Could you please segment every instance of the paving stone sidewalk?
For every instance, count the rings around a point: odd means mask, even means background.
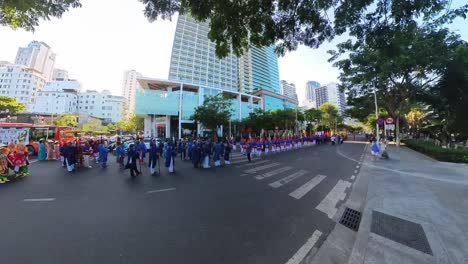
[[[370,153],[366,153],[365,161],[358,177],[368,177],[368,191],[360,226],[349,262],[353,264],[372,263],[445,263],[468,264],[468,166],[461,164],[452,164],[435,161],[423,155],[404,147],[389,146],[387,150],[390,155],[391,160],[384,160],[372,161]]]

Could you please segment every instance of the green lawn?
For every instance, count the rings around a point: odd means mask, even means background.
[[[429,141],[410,139],[406,139],[401,141],[408,147],[440,161],[452,162],[461,163],[468,163],[468,149],[444,149],[436,145]]]

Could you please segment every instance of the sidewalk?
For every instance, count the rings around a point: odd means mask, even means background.
[[[468,264],[468,166],[461,164],[450,164],[435,161],[423,155],[403,147],[388,146],[387,150],[390,156],[390,160],[380,160],[373,162],[367,152],[359,177],[368,178],[368,192],[358,233],[349,262],[353,264],[370,263],[445,263]]]

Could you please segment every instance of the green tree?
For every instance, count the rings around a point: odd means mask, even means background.
[[[451,50],[460,42],[459,37],[448,31],[443,25],[458,16],[466,17],[467,6],[454,10],[450,10],[448,1],[417,1],[405,2],[383,0],[373,9],[365,12],[359,16],[359,21],[354,25],[350,27],[350,35],[355,38],[338,45],[338,51],[331,51],[331,59],[342,72],[340,78],[342,84],[341,88],[346,90],[350,98],[365,97],[367,104],[372,94],[376,91],[379,104],[387,110],[389,114],[396,118],[397,144],[399,144],[399,119],[408,111],[412,101],[416,99],[418,93],[428,89],[440,78],[442,70],[445,66]],[[344,54],[347,58],[335,61]]]
[[[238,56],[251,46],[266,46],[277,44],[277,52],[282,53],[295,49],[300,45],[316,48],[325,41],[345,32],[368,16],[374,14],[375,7],[380,8],[384,6],[392,13],[396,21],[409,22],[416,16],[425,19],[435,11],[447,9],[449,4],[447,0],[344,0],[340,1],[320,0],[284,1],[235,1],[221,0],[213,1],[179,0],[139,0],[145,4],[144,14],[151,22],[160,17],[168,19],[177,12],[180,14],[189,13],[196,19],[200,21],[209,21],[210,27],[209,37],[216,45],[216,52],[218,56],[225,57],[232,49]],[[455,12],[447,12],[447,17]],[[332,13],[335,17],[329,17]]]
[[[80,0],[57,0],[53,1],[47,0],[0,0],[0,25],[9,26],[14,29],[22,28],[29,31],[34,31],[34,29],[39,23],[39,19],[50,20],[51,17],[61,17],[62,14],[72,8],[76,8],[81,7]]]
[[[459,140],[468,140],[468,48],[468,43],[463,43],[455,48],[453,53],[450,57],[446,68],[444,69],[442,77],[439,82],[423,95],[423,101],[429,105],[430,118],[433,123],[430,127],[438,137],[445,145],[450,138],[450,134],[454,134]]]
[[[62,114],[52,122],[58,126],[69,126],[76,127],[78,123],[77,121],[77,117],[74,115],[64,113],[66,114]]]
[[[319,108],[322,113],[323,111],[323,114],[322,123],[328,127],[334,132],[332,133],[336,133],[336,128],[338,124],[342,122],[342,117],[339,115],[337,106],[327,102],[327,103],[322,104]]]
[[[222,94],[217,94],[219,95],[205,97],[203,104],[195,108],[195,112],[191,119],[200,124],[201,124],[206,128],[215,131],[218,126],[222,125],[226,128],[228,124],[231,117],[231,102],[228,98],[224,98]]]
[[[16,102],[16,98],[7,96],[0,96],[0,117],[4,117],[8,115],[14,115],[25,110],[26,109],[26,105],[22,103]]]
[[[319,109],[311,108],[313,109],[309,109],[305,110],[304,114],[304,118],[307,123],[308,123],[309,129],[309,133],[313,134],[312,133],[313,124],[318,125],[322,119],[323,117],[323,112]]]

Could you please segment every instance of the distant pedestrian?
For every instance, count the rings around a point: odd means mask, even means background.
[[[220,158],[221,150],[221,146],[219,142],[217,142],[214,144],[213,151],[213,157],[214,165],[215,167],[219,167],[221,164]]]
[[[154,175],[156,166],[159,165],[159,151],[157,145],[153,142],[150,143],[149,156],[149,162],[150,174],[153,175]]]
[[[372,142],[371,151],[371,155],[372,153],[373,159],[374,161],[378,159],[379,154],[380,150],[380,148],[376,140],[374,139]]]
[[[122,169],[124,168],[124,164],[125,152],[124,148],[121,142],[119,142],[117,143],[116,152],[116,158],[118,165],[119,163],[119,168]]]
[[[125,168],[130,170],[130,176],[133,178],[138,175],[141,174],[141,171],[138,171],[137,166],[137,160],[139,159],[139,155],[135,150],[134,144],[130,144],[129,147],[129,149],[127,155],[128,156],[127,163],[125,167]]]
[[[43,139],[41,139],[39,140],[38,153],[38,160],[40,161],[42,161],[46,160],[46,147]]]
[[[67,169],[67,171],[71,173],[72,172],[75,170],[76,156],[76,150],[75,146],[73,146],[71,142],[68,142],[63,152],[66,165]]]
[[[228,140],[225,144],[224,151],[224,163],[229,165],[230,163],[230,159],[231,147],[229,142]]]
[[[108,167],[107,166],[108,150],[103,141],[98,147],[99,155],[99,162],[101,163],[101,167],[104,168]]]
[[[251,162],[251,159],[252,147],[251,143],[247,143],[246,150],[247,154],[248,162]]]

